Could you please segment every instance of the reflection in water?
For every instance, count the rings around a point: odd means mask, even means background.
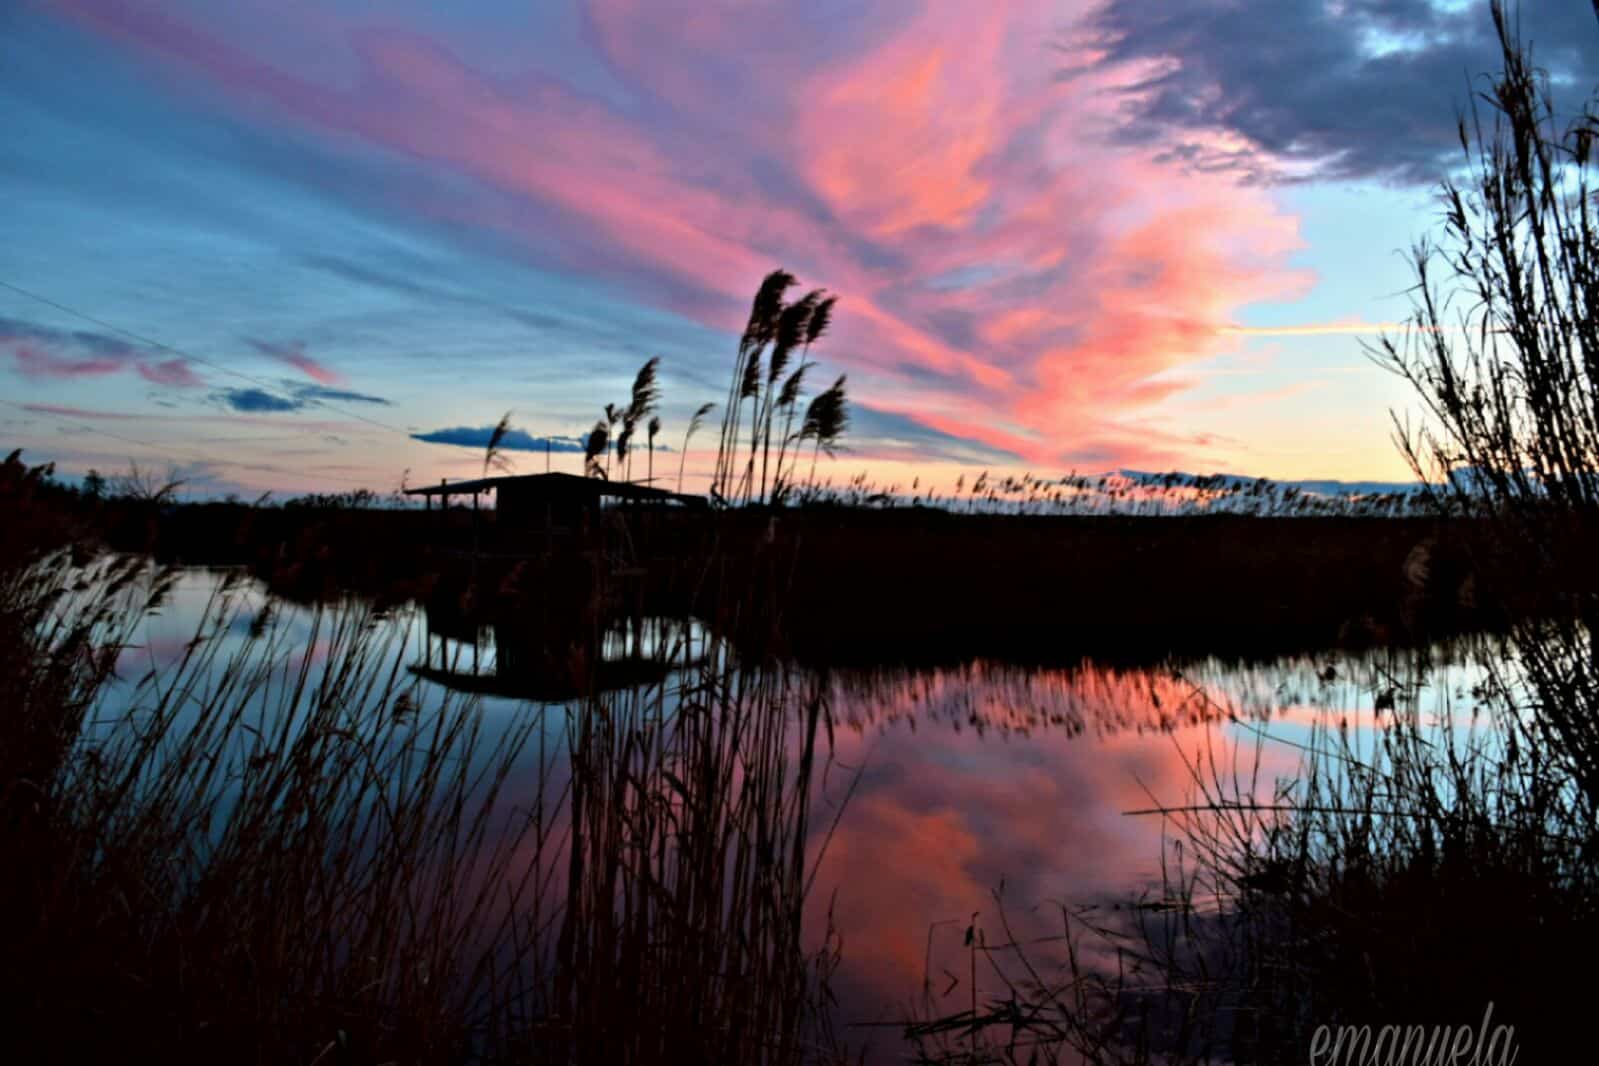
[[[1251,754],[1239,766],[1261,792],[1299,766],[1299,744],[1329,715],[1370,730],[1378,699],[1410,665],[1397,656],[1339,656],[1239,665],[1214,660],[1148,669],[1110,668],[1086,661],[1071,669],[1039,670],[978,662],[959,669],[841,674],[828,679],[833,762],[817,770],[809,851],[818,868],[807,927],[818,941],[829,919],[842,939],[843,964],[833,979],[842,1021],[868,1024],[904,1018],[917,1002],[950,1012],[969,1003],[973,989],[965,932],[972,924],[991,942],[1001,937],[996,892],[1018,938],[1059,931],[1060,914],[1048,902],[1113,903],[1162,892],[1162,862],[1171,857],[1161,819],[1124,813],[1189,800],[1199,759],[1230,769],[1229,753],[1241,747]],[[445,696],[435,683],[475,692],[487,738],[517,730],[534,713],[553,754],[578,716],[573,707],[531,707],[527,701],[559,702],[572,677],[551,679],[540,651],[509,630],[449,632],[411,611],[387,620],[404,631],[419,686],[412,712],[421,718]],[[126,674],[177,662],[220,583],[216,573],[186,573],[163,612],[146,623],[140,646],[127,650]],[[654,622],[606,638],[597,668],[651,669],[654,682],[706,653],[706,634]],[[315,658],[316,630],[298,607],[268,605],[255,588],[238,590],[245,608],[218,639],[228,645],[270,638]],[[516,802],[559,792],[559,769],[540,756],[521,760],[507,794]],[[1435,708],[1475,684],[1472,665],[1438,659],[1429,664]],[[858,1028],[846,1034],[892,1052],[900,1039],[893,1029]],[[1254,761],[1255,738],[1263,731],[1285,742],[1266,745]],[[977,972],[980,992],[998,989]]]
[[[1037,670],[982,662],[954,670],[849,676],[835,681],[838,760],[859,770],[846,812],[827,847],[817,897],[844,935],[844,962],[834,984],[849,1020],[865,1024],[965,1010],[972,1000],[972,957],[965,944],[967,927],[996,945],[1009,932],[1026,941],[1063,932],[1060,905],[1126,906],[1134,900],[1159,900],[1165,890],[1162,863],[1174,858],[1163,820],[1124,812],[1193,802],[1196,774],[1218,766],[1266,802],[1277,779],[1293,777],[1317,722],[1340,719],[1370,730],[1374,704],[1409,664],[1394,656],[1336,656],[1247,665],[1210,661],[1148,669],[1120,669],[1084,662],[1070,670]],[[1468,688],[1477,674],[1470,666],[1438,659],[1431,663],[1438,701]],[[859,1030],[887,1052],[900,1040],[897,1028]],[[978,969],[979,998],[1004,986]],[[1001,899],[1009,929],[1000,924]]]
[[[430,609],[422,614],[421,655],[408,669],[416,676],[454,691],[532,702],[567,702],[587,691],[606,691],[660,682],[676,670],[692,665],[708,648],[707,634],[698,621],[690,619],[686,626],[679,620],[653,617],[638,618],[598,635],[595,651],[587,655],[575,645],[552,646],[543,630],[502,621],[487,625],[445,618]]]

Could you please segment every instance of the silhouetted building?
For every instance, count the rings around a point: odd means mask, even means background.
[[[500,537],[515,532],[539,532],[558,535],[580,528],[586,519],[605,505],[689,507],[699,509],[707,507],[705,498],[638,484],[558,473],[489,477],[406,489],[406,494],[423,496],[430,510],[436,502],[440,508],[448,508],[453,496],[472,496],[471,508],[478,511],[481,497],[493,493],[495,521]]]

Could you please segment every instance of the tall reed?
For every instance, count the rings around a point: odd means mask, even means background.
[[[0,656],[7,712],[0,727],[1,847],[8,860],[0,911],[9,957],[0,985],[9,1045],[29,1061],[158,1058],[164,1061],[431,1062],[825,1061],[836,1055],[824,1008],[837,939],[804,943],[801,920],[819,841],[809,822],[811,781],[825,754],[826,694],[762,658],[738,660],[720,638],[690,647],[687,624],[677,626],[676,672],[651,685],[587,695],[568,705],[499,710],[428,687],[410,675],[409,619],[353,600],[295,613],[230,576],[217,583],[194,638],[164,652],[143,638],[178,577],[139,560],[23,545],[0,563]],[[572,653],[593,664],[611,620],[596,614],[592,640]],[[19,463],[0,484],[11,501],[31,492]],[[751,604],[701,605],[750,622],[768,617]]]

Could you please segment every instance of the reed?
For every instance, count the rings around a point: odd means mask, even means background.
[[[1333,669],[1358,672],[1372,712],[1321,715],[1305,737],[1282,735],[1266,719],[1237,721],[1234,740],[1215,735],[1185,752],[1192,792],[1182,799],[1154,797],[1132,816],[1163,819],[1162,875],[1153,890],[1123,899],[1053,902],[1054,933],[1020,935],[1010,926],[1013,903],[997,891],[967,950],[993,992],[954,1012],[931,993],[904,1031],[925,1062],[1304,1062],[1314,1030],[1321,1025],[1473,1026],[1491,1001],[1496,1023],[1513,1025],[1524,1061],[1555,1057],[1586,1029],[1581,984],[1537,979],[1591,950],[1599,936],[1599,869],[1593,861],[1594,831],[1580,787],[1563,775],[1549,745],[1527,743],[1535,717],[1519,693],[1500,692],[1492,664],[1505,650],[1499,641],[1473,641],[1457,648],[1416,652],[1387,651]],[[1268,780],[1261,768],[1273,748],[1299,752],[1294,773]],[[1196,687],[1196,714],[1227,715]]]
[[[720,639],[693,646],[687,625],[666,628],[679,668],[664,680],[608,694],[593,687],[569,706],[528,707],[499,722],[478,702],[425,688],[404,669],[412,654],[407,618],[352,601],[316,606],[294,617],[235,575],[217,584],[198,632],[169,658],[139,644],[145,619],[170,595],[176,575],[132,556],[88,555],[54,547],[41,473],[9,463],[0,490],[41,537],[25,542],[14,526],[0,572],[5,715],[0,760],[5,875],[0,924],[10,954],[0,982],[9,1044],[31,1062],[114,1057],[171,1061],[429,1062],[828,1061],[837,1054],[823,1011],[837,938],[805,943],[800,921],[819,844],[810,824],[810,783],[826,759],[827,693],[761,657],[736,659]],[[593,663],[612,617],[600,611],[574,661]],[[756,625],[769,603],[698,604]]]

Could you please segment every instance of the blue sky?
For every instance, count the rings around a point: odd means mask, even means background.
[[[722,397],[743,315],[763,272],[781,266],[839,296],[834,329],[816,348],[819,384],[847,372],[857,417],[837,474],[948,481],[968,465],[1046,473],[1136,467],[1303,478],[1398,479],[1406,474],[1388,438],[1389,410],[1409,403],[1402,387],[1363,357],[1360,342],[1407,313],[1405,248],[1433,223],[1432,195],[1470,70],[1491,67],[1486,7],[1410,0],[1154,5],[1062,2],[821,4],[593,2],[424,4],[23,0],[0,15],[0,376],[6,441],[71,472],[179,463],[197,486],[217,491],[332,489],[471,475],[482,463],[476,449],[416,438],[464,440],[508,411],[530,438],[581,436],[648,357],[662,357],[664,444],[677,448],[690,410]],[[1526,31],[1559,77],[1586,88],[1599,29],[1587,2],[1540,4]],[[702,437],[688,453],[691,482],[709,465]]]

